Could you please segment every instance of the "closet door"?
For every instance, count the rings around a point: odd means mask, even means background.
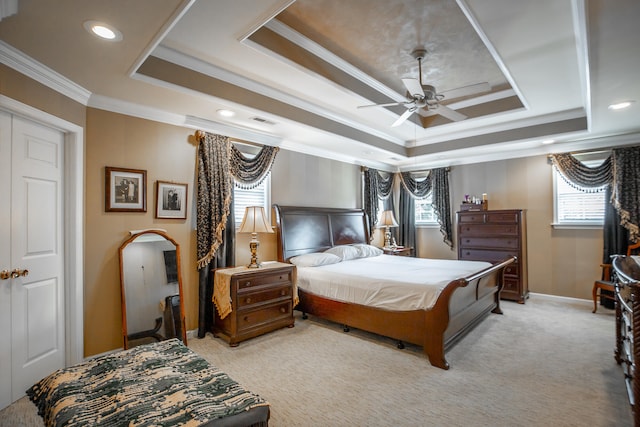
[[[10,403],[22,397],[26,389],[43,377],[64,365],[65,357],[65,340],[63,244],[63,162],[64,134],[59,131],[19,117],[9,117],[10,136],[8,144],[5,139],[6,131],[2,131],[2,151],[10,155],[2,156],[2,173],[10,172],[10,176],[0,182],[0,194],[10,203],[0,203],[9,207],[7,212],[3,206],[2,237],[0,243],[2,258],[0,268],[15,274],[2,281],[2,329],[3,347],[0,363],[3,367],[2,396],[6,393],[6,384],[10,384]],[[7,123],[3,114],[2,129]],[[3,396],[2,407],[7,404]],[[4,313],[10,313],[9,319]],[[11,161],[6,165],[6,158]]]
[[[0,110],[0,271],[4,272],[3,276],[8,274],[11,266],[10,261],[10,254],[11,208],[10,204],[1,202],[10,200],[11,164],[11,116],[7,113]],[[0,344],[0,381],[0,410],[12,402],[11,385],[11,345],[7,345],[11,342],[11,280],[7,278],[0,280]]]

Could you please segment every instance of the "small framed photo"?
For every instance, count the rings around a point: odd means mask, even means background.
[[[162,181],[157,181],[156,192],[156,218],[179,219],[186,219],[187,197],[187,184]]]
[[[109,167],[105,167],[105,211],[110,212],[147,212],[146,198],[147,186],[146,171],[142,170],[123,168]]]

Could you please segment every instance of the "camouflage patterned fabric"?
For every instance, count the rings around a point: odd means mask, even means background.
[[[268,406],[267,402],[255,394],[245,390],[228,376],[189,349],[176,338],[94,358],[83,363],[56,371],[31,387],[27,393],[37,407],[47,426],[123,426],[197,426],[219,418],[235,415],[259,406]]]

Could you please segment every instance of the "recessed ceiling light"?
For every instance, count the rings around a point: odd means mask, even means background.
[[[556,141],[553,139],[546,139],[548,140],[544,140],[543,139],[542,144],[548,145],[546,144],[552,144]]]
[[[635,101],[624,101],[622,102],[608,105],[608,109],[613,110],[619,110],[627,108]]]
[[[218,114],[224,117],[233,117],[235,114],[235,112],[227,109],[220,109],[216,111]]]
[[[123,37],[122,33],[113,27],[101,22],[95,21],[90,20],[83,23],[84,28],[91,34],[100,38],[104,40],[113,41],[121,41]]]

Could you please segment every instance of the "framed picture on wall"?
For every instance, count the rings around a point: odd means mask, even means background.
[[[146,170],[111,167],[106,166],[105,169],[105,211],[110,212],[147,212],[146,197],[147,187]]]
[[[157,181],[156,190],[156,218],[177,219],[186,219],[187,197],[188,184],[163,181]]]

